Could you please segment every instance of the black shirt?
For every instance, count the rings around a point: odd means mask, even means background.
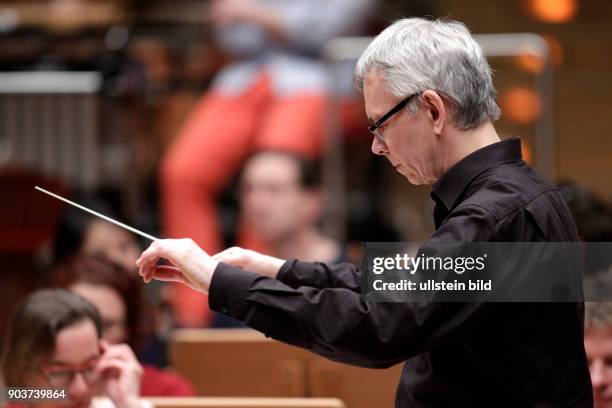
[[[396,407],[593,407],[592,390],[583,341],[583,305],[579,303],[457,303],[433,302],[425,306],[408,303],[368,303],[360,295],[360,271],[351,264],[330,265],[290,260],[283,265],[276,279],[265,277],[220,263],[212,277],[209,299],[210,307],[243,321],[249,326],[281,341],[305,348],[334,360],[367,367],[382,368],[407,360],[397,391]],[[565,242],[577,240],[576,228],[569,212],[558,191],[522,160],[520,139],[512,138],[490,145],[471,154],[449,169],[433,186],[432,197],[436,203],[434,214],[436,231],[424,245],[440,242],[537,241]]]

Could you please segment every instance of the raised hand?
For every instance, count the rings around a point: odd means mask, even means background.
[[[135,264],[139,267],[139,273],[147,284],[153,279],[164,281],[171,281],[183,283],[195,290],[204,293],[208,292],[214,271],[219,261],[212,258],[191,239],[165,239],[153,242],[142,254]],[[172,266],[161,266],[157,264],[160,259],[164,259],[170,262]]]
[[[101,375],[103,389],[113,402],[117,408],[141,408],[141,403],[139,399],[140,388],[143,369],[129,346],[125,344],[111,345],[103,340],[100,343],[102,355],[96,367],[96,371]]]

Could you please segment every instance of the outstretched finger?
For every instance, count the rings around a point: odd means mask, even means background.
[[[156,266],[158,260],[156,259],[152,259],[154,260],[144,262],[144,263],[139,266],[139,274],[142,278],[145,283],[147,283],[151,281],[153,271]]]

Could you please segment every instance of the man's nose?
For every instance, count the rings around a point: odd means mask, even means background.
[[[592,384],[594,389],[603,388],[606,384],[603,363],[597,360],[591,363],[590,372]]]
[[[372,141],[371,150],[373,154],[378,155],[385,155],[387,151],[387,146],[383,143],[378,140],[378,138],[374,137]]]

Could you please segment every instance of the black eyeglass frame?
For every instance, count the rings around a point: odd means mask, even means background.
[[[408,96],[401,101],[391,109],[376,122],[368,127],[368,131],[374,135],[381,143],[385,143],[384,137],[378,130],[386,121],[402,109],[409,103],[411,99],[422,94],[422,92],[418,92]]]

